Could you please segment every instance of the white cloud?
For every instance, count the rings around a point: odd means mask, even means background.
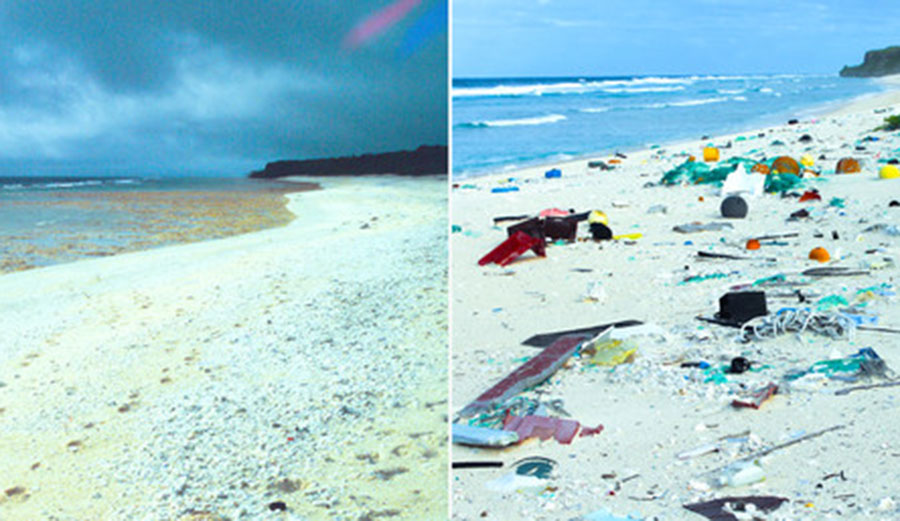
[[[221,52],[208,50],[181,59],[177,62],[175,80],[170,88],[162,91],[134,94],[111,92],[83,71],[70,64],[59,64],[52,70],[46,67],[33,70],[17,78],[18,87],[68,101],[60,106],[14,105],[0,106],[0,157],[14,159],[31,157],[62,158],[84,150],[98,136],[113,136],[124,143],[128,141],[130,132],[135,129],[233,121],[274,113],[278,110],[277,101],[292,93],[327,90],[328,83],[324,79],[310,75],[303,76],[283,66],[256,67],[230,59]]]

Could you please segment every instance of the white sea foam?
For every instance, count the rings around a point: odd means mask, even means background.
[[[540,125],[554,123],[568,119],[564,116],[559,114],[552,114],[544,116],[527,118],[493,120],[487,121],[479,121],[466,124],[462,126],[475,127],[498,127],[521,126],[527,126]]]
[[[85,181],[63,182],[53,182],[42,185],[42,187],[47,188],[70,188],[84,186],[94,186],[103,184],[98,180],[89,180]]]
[[[574,81],[523,84],[519,85],[498,85],[486,87],[459,87],[452,90],[453,98],[476,97],[506,97],[539,96],[551,94],[580,94],[618,88],[638,88],[645,85],[689,85],[694,81],[686,78],[648,77],[629,79],[593,81]]]
[[[671,87],[643,87],[621,88],[608,88],[600,89],[604,92],[617,94],[618,93],[652,93],[673,92],[685,90],[685,86],[673,86]]]

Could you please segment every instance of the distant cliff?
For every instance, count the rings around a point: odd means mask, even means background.
[[[263,170],[250,173],[250,178],[276,178],[288,176],[337,176],[379,174],[390,174],[414,176],[448,173],[448,148],[444,146],[422,146],[413,151],[403,151],[345,157],[303,160],[281,160],[268,163]]]
[[[846,66],[841,69],[840,76],[845,77],[876,77],[896,74],[900,74],[900,46],[894,46],[883,49],[870,51],[866,52],[864,61],[861,65],[853,66]]]

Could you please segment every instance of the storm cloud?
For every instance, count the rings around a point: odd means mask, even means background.
[[[436,11],[447,8],[440,0],[419,2],[403,19],[363,45],[350,49],[341,43],[347,34],[369,15],[389,4],[391,0],[346,2],[320,1],[156,1],[96,0],[85,2],[50,0],[4,1],[0,7],[0,174],[80,173],[196,173],[241,174],[274,159],[323,157],[414,148],[423,144],[447,144],[447,28],[433,29]],[[416,21],[428,19],[432,27],[423,38]]]

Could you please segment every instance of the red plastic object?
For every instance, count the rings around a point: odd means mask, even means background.
[[[602,432],[604,428],[602,424],[598,424],[598,426],[593,428],[584,426],[583,425],[579,437],[593,436]]]
[[[571,214],[570,212],[557,208],[549,208],[541,211],[539,215],[541,217],[549,217],[547,216],[556,217],[565,217]]]
[[[523,232],[517,232],[506,240],[478,261],[479,266],[483,266],[490,263],[495,263],[501,266],[505,266],[509,264],[516,258],[539,243],[539,239],[534,238]]]
[[[800,202],[803,202],[813,200],[822,200],[821,196],[815,191],[806,191],[799,199]]]
[[[523,364],[499,382],[476,398],[473,402],[466,406],[460,414],[465,417],[481,410],[490,408],[494,404],[503,402],[518,393],[547,379],[567,360],[572,356],[579,345],[586,338],[583,336],[564,336],[544,349],[540,353]]]
[[[546,440],[552,437],[562,444],[569,444],[574,438],[578,431],[580,425],[577,421],[564,419],[530,415],[528,416],[508,416],[504,422],[504,430],[516,432],[521,440],[536,436],[542,440]]]
[[[536,436],[542,440],[546,440],[553,436],[561,444],[570,444],[581,427],[581,437],[596,434],[603,430],[602,424],[595,428],[582,428],[579,422],[573,420],[540,416],[526,415],[528,416],[508,416],[504,421],[504,430],[516,432],[521,440]]]
[[[753,392],[748,399],[740,400],[733,400],[732,405],[735,407],[739,407],[759,409],[762,404],[777,392],[778,386],[773,383],[769,383],[768,385]]]

